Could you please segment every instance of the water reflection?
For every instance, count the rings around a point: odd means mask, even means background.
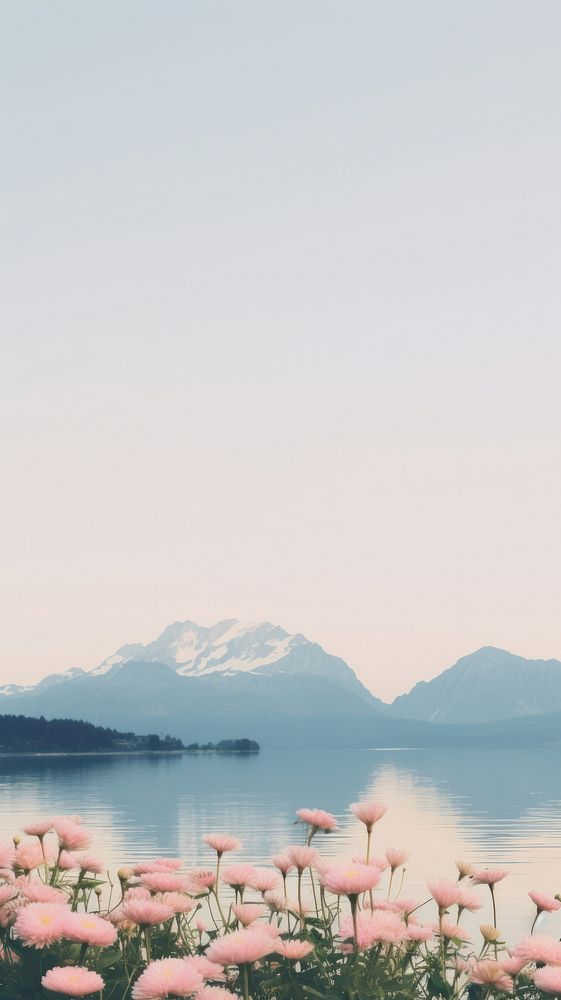
[[[504,863],[516,876],[501,886],[502,928],[509,935],[525,931],[532,907],[524,895],[530,887],[559,891],[561,884],[561,750],[506,751],[391,750],[281,751],[245,756],[95,757],[0,758],[1,838],[11,836],[28,817],[56,812],[81,812],[93,830],[97,847],[113,865],[160,853],[183,856],[191,865],[209,859],[201,842],[202,834],[212,829],[234,831],[243,839],[243,858],[265,862],[271,850],[302,838],[302,830],[293,824],[295,810],[303,805],[322,806],[340,818],[341,829],[318,843],[323,853],[335,857],[363,852],[363,829],[348,813],[348,803],[364,796],[380,797],[390,802],[390,810],[376,831],[375,851],[391,844],[407,847],[412,855],[407,874],[407,893],[424,897],[426,876],[449,873],[457,856],[483,864]],[[554,916],[551,929],[561,924]]]

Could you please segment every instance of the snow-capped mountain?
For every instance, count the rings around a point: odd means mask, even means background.
[[[228,619],[206,628],[190,621],[173,623],[151,643],[125,645],[88,672],[76,668],[49,677],[33,687],[8,685],[0,693],[0,712],[78,718],[96,723],[139,732],[169,732],[188,741],[224,739],[233,734],[269,741],[269,745],[293,744],[312,745],[320,739],[347,740],[349,731],[354,732],[357,718],[368,729],[372,715],[380,716],[383,705],[362,684],[348,665],[308,639],[267,622],[251,625]]]
[[[182,676],[202,676],[214,673],[231,674],[237,672],[260,671],[283,660],[299,647],[306,646],[321,649],[300,634],[290,635],[285,629],[267,622],[256,624],[244,624],[234,619],[228,619],[209,627],[200,626],[191,621],[177,622],[167,627],[158,638],[146,645],[136,644],[121,647],[92,671],[92,675],[99,675],[130,660],[165,663]]]

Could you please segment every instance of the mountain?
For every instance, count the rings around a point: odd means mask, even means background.
[[[552,713],[561,709],[561,662],[557,660],[529,660],[495,647],[486,646],[462,658],[429,682],[422,681],[416,684],[409,693],[397,697],[389,708],[389,714],[395,717],[421,720],[438,723],[479,723]]]
[[[172,624],[152,643],[123,646],[91,671],[75,669],[45,678],[39,685],[22,687],[7,684],[0,692],[0,711],[79,717],[99,725],[131,728],[138,732],[172,731],[188,742],[215,741],[231,730],[257,740],[264,746],[287,745],[345,745],[355,737],[356,726],[362,726],[360,739],[368,741],[372,717],[382,716],[383,703],[368,691],[345,662],[299,634],[294,635],[268,622],[247,626],[233,619],[206,628],[189,621]]]

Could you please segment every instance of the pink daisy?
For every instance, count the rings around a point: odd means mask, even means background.
[[[161,902],[170,907],[176,915],[177,914],[191,912],[196,908],[197,904],[195,900],[181,892],[164,892],[161,897]]]
[[[53,886],[44,883],[38,879],[30,879],[27,877],[21,877],[17,879],[17,884],[20,894],[29,902],[62,903],[66,903],[69,899],[63,891]]]
[[[178,997],[184,997],[192,995],[202,989],[203,981],[201,975],[187,965],[184,959],[177,958],[165,958],[151,962],[137,980],[132,989],[132,1000],[161,1000],[170,996]]]
[[[246,929],[227,934],[211,943],[206,953],[207,960],[222,965],[236,965],[253,963],[269,954],[275,950],[275,940],[261,927]]]
[[[19,910],[14,926],[14,934],[29,947],[41,948],[60,940],[65,936],[65,927],[67,918],[70,911],[66,905],[51,903],[33,902]]]
[[[545,912],[553,912],[561,908],[561,901],[558,900],[543,892],[531,891],[528,894],[530,898],[536,906],[538,913]]]
[[[105,984],[103,979],[99,974],[84,967],[72,966],[56,967],[49,969],[42,978],[41,983],[44,988],[54,992],[63,993],[68,997],[84,997],[102,990]]]
[[[428,881],[427,885],[430,893],[442,912],[458,902],[460,891],[460,887],[457,883],[447,879],[434,879]]]
[[[126,897],[122,907],[123,914],[125,918],[140,926],[148,926],[163,923],[172,918],[174,914],[172,909],[165,904],[152,899],[130,899]]]
[[[260,868],[256,868],[248,884],[248,886],[262,893],[275,890],[280,884],[278,873],[270,869]]]
[[[52,829],[52,818],[42,818],[44,819],[39,819],[23,827],[23,832],[27,835],[32,836],[36,836],[41,838]]]
[[[534,982],[537,987],[543,991],[557,994],[561,994],[561,968],[548,966],[547,965],[542,968],[537,969],[534,974]]]
[[[478,869],[472,872],[471,878],[472,878],[474,884],[485,884],[491,887],[509,875],[509,871],[496,868],[494,869]]]
[[[392,848],[388,848],[385,853],[387,861],[392,871],[394,871],[406,863],[410,856],[408,851],[394,847]]]
[[[216,872],[208,869],[197,869],[188,873],[187,878],[187,883],[188,891],[195,894],[199,894],[213,888],[216,882]]]
[[[285,854],[294,866],[300,873],[313,864],[318,857],[316,850],[311,847],[296,845],[286,849]]]
[[[355,865],[351,864],[334,866],[322,874],[321,879],[323,885],[331,892],[338,895],[356,896],[374,888],[380,880],[380,874],[377,869],[369,866]]]
[[[398,944],[407,937],[407,927],[397,914],[381,912],[371,913],[367,911],[359,911],[357,915],[357,945],[360,950],[368,949],[379,943]],[[341,937],[348,940],[354,938],[354,933],[352,917],[348,916],[341,921]],[[348,950],[344,946],[342,950]]]
[[[335,830],[338,826],[336,818],[330,813],[320,809],[314,808],[303,808],[298,810],[296,814],[301,822],[311,827],[314,831],[321,830],[328,832]]]
[[[460,884],[457,903],[461,910],[466,910],[473,912],[481,908],[483,903],[479,895],[472,889],[468,886]]]
[[[252,865],[248,863],[240,863],[226,867],[222,874],[222,881],[226,884],[238,889],[251,885],[253,879],[257,874],[257,869]]]
[[[314,947],[312,943],[298,939],[292,939],[279,941],[276,950],[282,957],[291,960],[297,961],[306,957],[314,951]]]
[[[68,912],[64,925],[64,938],[73,941],[96,947],[108,947],[115,942],[117,934],[115,927],[105,919],[94,914],[82,912]]]
[[[387,805],[381,802],[370,801],[368,802],[361,802],[353,803],[350,807],[356,818],[363,822],[370,832],[373,826],[384,816],[388,809]]]
[[[244,904],[237,904],[232,907],[232,909],[237,919],[245,928],[261,917],[267,912],[266,907],[259,904],[246,903]]]
[[[148,861],[140,862],[133,866],[133,874],[140,875],[147,873],[156,872],[175,871],[181,868],[183,863],[181,859],[160,857],[157,857]]]
[[[223,981],[226,977],[223,969],[221,965],[209,961],[205,956],[195,955],[184,959],[189,968],[200,974],[205,982],[209,980],[216,981]]]
[[[190,884],[187,876],[169,872],[155,872],[143,874],[141,880],[142,885],[146,887],[153,892],[186,892]]]
[[[274,855],[271,859],[273,865],[284,875],[288,874],[294,866],[287,854],[284,852]]]
[[[214,834],[208,834],[202,837],[203,842],[215,850],[219,854],[236,850],[241,847],[241,841],[235,837],[225,834],[216,833]]]
[[[63,848],[70,851],[74,850],[78,850],[88,847],[90,840],[90,835],[84,830],[80,824],[70,817],[64,816],[53,817],[52,826],[59,839],[59,845]]]
[[[512,953],[513,957],[524,959],[528,962],[542,962],[549,965],[561,966],[561,942],[545,935],[535,935],[524,938],[516,947]]]

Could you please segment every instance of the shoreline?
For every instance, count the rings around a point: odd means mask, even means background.
[[[0,751],[0,759],[11,758],[22,758],[83,757],[113,757],[140,756],[144,757],[190,755],[215,754],[232,755],[257,754],[261,751],[255,750],[244,751],[238,750],[225,750],[209,749],[189,750],[185,749],[161,750],[111,750],[89,751],[70,750],[60,751],[13,751],[4,750]]]

